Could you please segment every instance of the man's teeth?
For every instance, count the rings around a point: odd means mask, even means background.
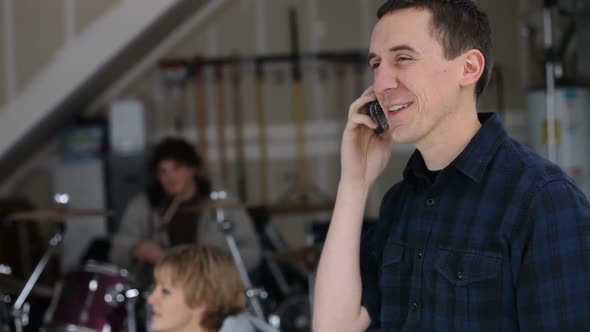
[[[409,107],[407,106],[410,104],[404,104],[402,105],[395,105],[389,108],[389,111],[397,111],[403,108]]]

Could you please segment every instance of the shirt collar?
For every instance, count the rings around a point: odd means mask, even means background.
[[[506,132],[498,115],[494,113],[478,113],[478,118],[482,126],[466,147],[451,164],[458,170],[470,178],[479,183],[490,161],[496,152],[502,142],[507,136]],[[415,150],[409,160],[403,173],[404,179],[409,180],[421,178],[425,178],[428,171],[422,156],[418,150]]]

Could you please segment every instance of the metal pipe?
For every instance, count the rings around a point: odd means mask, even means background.
[[[233,222],[229,220],[226,220],[224,210],[223,208],[215,208],[215,220],[224,236],[228,247],[240,274],[242,281],[247,292],[247,297],[251,304],[255,314],[258,318],[264,321],[265,319],[261,305],[257,296],[259,295],[253,293],[253,286],[236,241],[233,235]],[[227,198],[227,194],[222,191],[217,192],[211,192],[211,200],[224,200]]]
[[[16,332],[22,332],[22,324],[21,320],[23,312],[23,307],[26,299],[32,290],[49,261],[49,260],[54,253],[55,248],[62,242],[62,231],[57,231],[49,241],[50,246],[45,253],[33,271],[14,304],[12,310]]]
[[[553,6],[552,1],[546,1],[543,13],[544,33],[544,44],[546,52],[545,72],[546,80],[546,91],[545,98],[547,121],[547,145],[548,159],[553,162],[557,162],[556,135],[556,129],[555,124],[556,120],[555,99],[555,70],[553,46],[553,40],[552,36],[553,32],[551,10]]]

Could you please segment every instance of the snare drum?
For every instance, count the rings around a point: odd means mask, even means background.
[[[129,299],[126,292],[133,288],[132,278],[128,275],[128,271],[115,266],[101,263],[90,262],[85,265],[66,274],[55,294],[47,316],[47,322],[45,327],[47,331],[106,331],[115,332],[124,331],[127,320],[135,318],[129,316]]]

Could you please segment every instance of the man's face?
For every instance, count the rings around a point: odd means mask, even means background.
[[[151,326],[154,331],[165,332],[183,331],[200,325],[201,316],[203,311],[200,307],[194,308],[189,307],[185,300],[185,293],[179,288],[173,287],[165,272],[160,277],[160,279],[156,278],[156,285],[148,298],[148,302],[151,307]]]
[[[157,177],[165,192],[171,196],[176,196],[180,194],[186,193],[192,184],[193,178],[196,172],[195,168],[174,160],[162,160],[157,167]]]
[[[438,138],[437,126],[456,106],[460,92],[459,80],[462,66],[459,57],[453,60],[445,60],[442,46],[431,33],[431,15],[429,11],[410,8],[396,11],[382,17],[375,26],[371,37],[369,61],[374,73],[374,92],[387,115],[390,125],[389,133],[396,142],[418,145],[422,142]]]

